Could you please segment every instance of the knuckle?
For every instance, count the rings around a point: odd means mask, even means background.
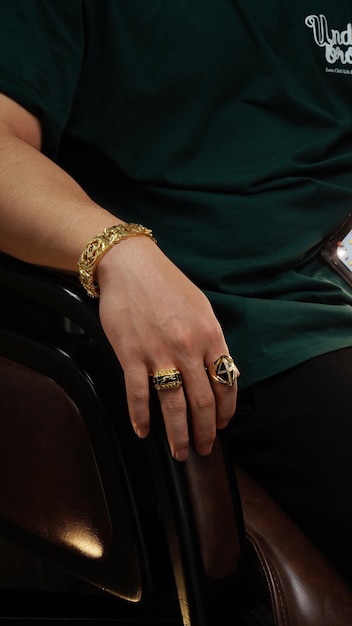
[[[148,402],[148,393],[144,388],[140,387],[131,387],[129,391],[129,397],[132,403],[137,405],[142,404]]]
[[[164,403],[164,407],[167,412],[172,415],[172,414],[176,415],[185,410],[185,401],[183,397],[175,394],[170,394],[168,398],[166,399]]]
[[[215,346],[220,345],[224,342],[224,338],[222,330],[220,326],[217,326],[207,329],[206,335],[207,339],[207,345],[211,346]]]
[[[194,342],[194,336],[190,329],[185,328],[179,325],[175,330],[174,328],[172,335],[173,341],[177,346],[179,351],[182,353],[183,351],[187,353],[191,350]]]
[[[213,410],[214,410],[215,404],[215,399],[213,394],[210,390],[210,392],[206,391],[207,392],[204,392],[195,399],[195,405],[198,411],[203,412],[207,412]]]
[[[214,320],[203,319],[197,320],[197,327],[191,326],[187,326],[178,319],[169,324],[170,335],[173,346],[177,348],[177,353],[188,357],[193,356],[194,352],[199,347],[199,340],[201,337],[201,343],[212,346],[213,345],[222,345],[224,342],[224,338],[221,326],[216,319]]]

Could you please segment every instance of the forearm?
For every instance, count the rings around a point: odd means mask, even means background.
[[[120,221],[107,211],[93,202],[72,178],[46,157],[36,148],[14,134],[3,130],[0,134],[0,250],[29,262],[77,272],[77,262],[80,254],[87,241],[106,227]]]
[[[149,408],[150,376],[159,369],[178,369],[182,374],[183,386],[173,390],[160,391],[160,402],[172,454],[179,460],[184,460],[188,455],[189,437],[188,412],[192,417],[192,435],[199,454],[209,454],[218,428],[223,428],[233,416],[236,399],[236,388],[221,389],[222,385],[211,385],[205,369],[220,354],[228,354],[228,348],[220,326],[206,297],[163,253],[148,237],[133,237],[113,247],[97,264],[95,275],[100,287],[99,313],[102,326],[123,368],[131,423],[140,437],[147,437],[150,426]],[[0,95],[0,250],[29,262],[76,272],[78,259],[87,242],[107,227],[117,223],[117,218],[93,202],[72,178],[41,153],[42,130],[38,119],[14,102]]]

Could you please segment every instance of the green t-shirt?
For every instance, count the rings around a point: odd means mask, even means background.
[[[241,371],[240,383],[245,386],[327,351],[352,345],[352,291],[323,261],[319,254],[322,241],[352,210],[352,10],[350,0],[301,0],[283,2],[278,0],[85,0],[10,0],[0,3],[0,89],[41,117],[44,131],[43,151],[70,172],[98,202],[128,221],[137,221],[152,228],[161,248],[207,293],[221,322],[233,356]]]

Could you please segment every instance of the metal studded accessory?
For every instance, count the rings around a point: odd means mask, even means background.
[[[182,378],[181,374],[178,370],[174,369],[170,369],[166,370],[159,370],[155,372],[152,379],[154,387],[157,391],[177,388],[182,385]]]
[[[231,387],[234,385],[239,375],[239,371],[234,362],[231,356],[227,355],[220,355],[216,360],[206,368],[208,372],[210,379],[217,383],[220,383]]]
[[[100,292],[99,287],[94,278],[94,272],[98,264],[102,258],[111,247],[121,241],[130,237],[146,236],[150,238],[155,242],[156,241],[151,230],[139,224],[131,223],[122,223],[117,225],[105,228],[103,232],[97,235],[89,241],[81,254],[78,262],[79,274],[79,279],[81,283],[86,290],[89,296],[94,297],[100,297]]]

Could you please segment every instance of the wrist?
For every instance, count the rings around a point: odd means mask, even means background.
[[[96,271],[100,262],[108,251],[114,246],[124,240],[133,237],[147,237],[156,242],[151,230],[139,224],[129,223],[121,223],[117,225],[108,227],[88,242],[81,254],[78,262],[79,278],[81,283],[91,297],[99,297],[100,293],[99,286],[96,277]]]

